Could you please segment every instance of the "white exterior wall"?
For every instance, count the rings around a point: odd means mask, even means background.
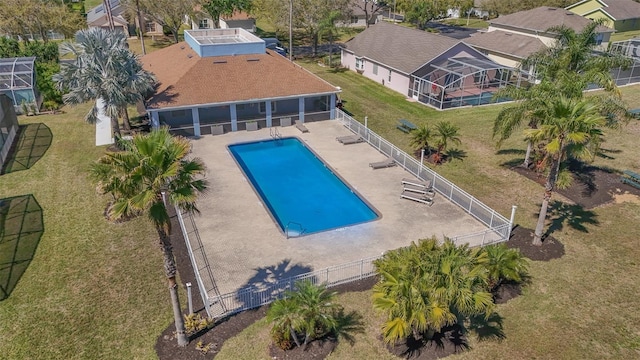
[[[384,65],[377,63],[365,58],[364,70],[358,72],[372,80],[406,96],[408,96],[409,90],[410,78],[409,76],[392,69],[391,72],[391,79],[389,82],[389,68]],[[342,66],[356,72],[356,56],[353,54],[343,50],[341,53],[341,62]],[[374,66],[378,64],[377,74],[374,74]]]

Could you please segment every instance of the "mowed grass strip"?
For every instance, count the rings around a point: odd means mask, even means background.
[[[33,259],[9,298],[0,303],[0,359],[156,359],[154,347],[157,337],[172,320],[171,308],[163,274],[161,254],[156,244],[156,235],[147,219],[141,218],[122,224],[109,224],[102,216],[107,199],[96,194],[95,187],[88,177],[88,165],[104,153],[105,147],[95,147],[95,127],[82,121],[88,106],[74,108],[65,108],[66,114],[19,118],[21,124],[44,122],[53,132],[53,142],[43,158],[29,169],[0,176],[0,198],[29,194],[33,194],[43,209],[45,230]]]
[[[614,203],[591,211],[586,215],[598,221],[595,225],[583,224],[582,214],[565,214],[561,228],[552,234],[565,245],[566,256],[549,262],[533,262],[531,266],[532,284],[524,290],[524,295],[498,307],[506,337],[502,340],[479,341],[473,334],[470,338],[471,350],[456,357],[462,359],[527,358],[548,359],[622,359],[637,358],[640,348],[640,300],[637,295],[640,291],[640,250],[636,242],[640,235],[640,201],[635,197],[632,202]],[[493,119],[504,105],[439,111],[408,101],[402,96],[354,72],[337,72],[308,61],[303,66],[335,85],[342,86],[345,108],[361,121],[367,115],[370,128],[409,152],[409,136],[395,129],[398,119],[405,118],[419,125],[448,120],[461,127],[461,148],[467,157],[434,168],[439,172],[482,201],[506,215],[513,204],[518,206],[516,222],[524,226],[534,227],[544,188],[507,169],[504,164],[515,163],[523,157],[525,146],[522,136],[517,133],[498,150],[491,138]],[[371,291],[341,294],[338,301],[348,310],[357,310],[365,319],[365,331],[357,335],[355,343],[341,342],[329,359],[391,359],[379,339],[383,318],[371,308]],[[637,167],[638,146],[636,140],[640,135],[640,122],[635,120],[621,130],[606,130],[607,137],[603,147],[609,157],[596,157],[595,165],[621,170]],[[217,359],[268,359],[269,325],[262,319],[224,345]],[[621,92],[631,107],[638,106],[640,85],[621,87]],[[582,224],[587,230],[579,230],[571,224]],[[555,193],[554,199],[568,201]]]

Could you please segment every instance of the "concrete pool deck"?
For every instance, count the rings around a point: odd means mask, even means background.
[[[227,145],[240,142],[270,139],[269,128],[251,132],[243,131],[214,136],[206,136],[193,141],[193,155],[202,159],[208,168],[209,191],[199,199],[197,205],[202,214],[193,216],[215,279],[221,295],[250,285],[258,286],[280,279],[381,254],[386,251],[409,245],[412,241],[436,235],[439,239],[487,230],[485,226],[439,194],[435,196],[434,204],[430,207],[420,203],[400,198],[402,190],[401,179],[412,176],[399,166],[375,170],[368,163],[384,160],[385,156],[366,143],[343,145],[334,138],[353,134],[337,121],[322,121],[305,124],[310,132],[302,134],[294,126],[278,128],[283,137],[296,136],[302,140],[382,214],[381,218],[364,224],[288,239],[280,230],[227,149]]]

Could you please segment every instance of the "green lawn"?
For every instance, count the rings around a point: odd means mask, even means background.
[[[488,28],[489,24],[487,21],[481,19],[473,18],[459,18],[457,19],[448,19],[442,20],[442,23],[450,25],[460,26],[469,28],[486,29]]]
[[[640,30],[634,30],[636,31],[618,32],[617,32],[611,35],[610,42],[621,41],[628,40],[632,38],[635,38],[640,37]]]
[[[635,201],[608,205],[594,210],[567,214],[561,228],[552,234],[565,245],[566,256],[550,262],[535,262],[531,264],[532,283],[520,297],[497,307],[502,318],[506,339],[483,341],[471,336],[471,351],[457,357],[467,359],[511,358],[516,359],[622,359],[637,358],[640,347],[640,299],[637,295],[640,291],[640,248],[636,245],[640,234],[640,202],[636,196]],[[543,192],[542,187],[504,168],[501,164],[519,159],[525,147],[519,136],[506,142],[498,155],[490,137],[492,121],[503,105],[443,111],[439,111],[408,101],[404,97],[353,72],[335,72],[308,62],[305,67],[343,89],[342,98],[346,100],[345,107],[360,120],[366,115],[371,128],[405,150],[409,150],[408,136],[395,129],[397,119],[406,118],[417,124],[432,124],[440,120],[450,120],[461,127],[462,150],[468,155],[465,159],[436,167],[438,171],[486,203],[507,215],[512,204],[519,205],[515,222],[530,228],[534,226]],[[341,294],[340,301],[347,310],[357,310],[365,318],[365,332],[357,335],[355,344],[341,343],[329,359],[391,359],[378,339],[382,318],[371,309],[371,292]],[[637,169],[637,139],[640,135],[640,121],[634,121],[624,129],[615,131],[609,129],[604,147],[612,159],[598,158],[594,164],[622,170],[628,168]],[[268,359],[269,328],[264,320],[258,322],[224,345],[217,359]],[[620,89],[632,107],[640,104],[640,85]],[[590,218],[597,222],[591,225],[585,222]],[[555,194],[554,199],[567,200]],[[582,224],[587,230],[579,230]]]
[[[93,8],[101,4],[103,4],[103,0],[84,0],[85,7],[85,11],[87,11],[87,12]]]
[[[0,176],[0,199],[33,193],[43,210],[44,232],[33,259],[10,296],[0,304],[0,359],[156,359],[154,344],[161,331],[172,322],[172,313],[162,268],[162,261],[153,227],[145,218],[139,218],[125,224],[111,224],[105,221],[102,215],[107,199],[96,195],[95,188],[87,177],[87,167],[105,151],[104,147],[94,147],[95,132],[94,127],[83,122],[82,118],[88,107],[64,108],[66,114],[19,118],[21,125],[44,122],[51,130],[53,137],[51,145],[44,155],[28,169],[13,172]]]

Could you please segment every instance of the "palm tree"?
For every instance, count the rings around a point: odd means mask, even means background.
[[[435,238],[421,240],[418,244],[412,243],[409,247],[385,253],[383,258],[375,262],[376,270],[382,279],[374,286],[373,295],[374,308],[385,313],[388,318],[383,327],[383,336],[386,342],[393,343],[400,339],[412,336],[417,339],[421,337],[431,338],[435,332],[441,331],[443,327],[462,323],[466,317],[481,314],[491,314],[493,307],[492,295],[486,291],[487,283],[487,272],[485,266],[488,256],[478,249],[470,249],[466,246],[458,247],[448,239],[440,246]]]
[[[97,102],[86,115],[85,120],[91,123],[95,123],[99,112],[104,112],[110,117],[114,134],[120,135],[120,129],[118,119],[121,114],[126,120],[124,124],[125,130],[130,128],[126,107],[142,99],[145,93],[152,90],[155,80],[151,73],[143,69],[139,59],[128,49],[125,35],[121,33],[97,28],[90,28],[76,32],[76,43],[63,43],[60,47],[61,56],[70,55],[74,56],[74,61],[61,63],[60,72],[52,77],[59,90],[68,92],[62,96],[64,103],[68,105],[76,105],[91,101]]]
[[[528,141],[546,143],[544,147],[550,158],[550,169],[546,180],[544,197],[534,235],[533,245],[542,245],[542,231],[544,227],[548,205],[556,185],[562,161],[566,158],[567,154],[581,158],[593,157],[602,137],[602,132],[600,128],[606,124],[605,117],[600,114],[597,107],[589,98],[583,99],[571,99],[564,97],[558,97],[544,101],[544,106],[537,111],[536,115],[543,119],[539,128],[526,130],[525,135]]]
[[[125,143],[125,152],[107,152],[92,168],[92,173],[99,181],[101,189],[106,193],[111,193],[115,199],[113,205],[109,210],[109,216],[114,219],[141,214],[146,214],[154,225],[159,238],[159,244],[163,254],[165,274],[167,278],[172,302],[179,346],[184,346],[188,343],[178,296],[176,280],[176,267],[170,239],[171,224],[167,209],[167,201],[185,211],[198,211],[195,205],[198,195],[206,190],[207,182],[201,178],[205,173],[205,165],[199,159],[186,159],[192,148],[187,138],[173,137],[165,127],[145,135],[136,135],[130,143]]]
[[[434,136],[432,129],[425,125],[422,125],[415,130],[411,132],[410,144],[420,150],[425,149],[428,153],[430,150],[429,143]]]
[[[510,86],[502,89],[495,94],[495,98],[507,97],[517,101],[514,106],[503,109],[499,114],[494,123],[493,137],[498,139],[498,147],[525,123],[532,129],[536,128],[540,120],[534,116],[536,109],[549,98],[560,96],[571,98],[582,98],[584,90],[591,84],[595,84],[604,89],[605,93],[594,96],[600,104],[601,114],[608,116],[608,127],[618,127],[622,123],[630,121],[630,117],[626,110],[626,106],[622,101],[618,90],[611,76],[610,69],[629,66],[632,60],[619,54],[611,54],[595,56],[593,52],[597,45],[598,27],[602,25],[602,21],[596,21],[589,24],[579,33],[565,26],[550,28],[549,32],[559,34],[558,40],[554,46],[543,51],[532,55],[522,62],[521,68],[526,69],[535,68],[540,83],[527,88],[521,89]],[[528,141],[523,167],[529,167],[532,148],[532,143]]]
[[[488,259],[485,266],[488,272],[489,289],[492,291],[500,285],[504,281],[511,281],[520,282],[524,280],[528,271],[528,262],[518,249],[508,249],[504,244],[485,246],[483,250],[486,254]]]
[[[321,337],[336,330],[339,324],[338,315],[341,308],[335,301],[338,293],[328,291],[325,285],[314,285],[310,280],[303,280],[295,284],[296,291],[290,291],[286,293],[284,298],[273,303],[267,313],[267,319],[272,325],[272,336],[277,345],[284,347],[288,346],[288,341],[292,339],[298,347],[305,345],[310,341]],[[304,341],[300,342],[300,336],[304,336]]]
[[[437,156],[440,160],[442,152],[446,151],[447,147],[451,143],[458,145],[462,142],[459,137],[459,129],[460,128],[448,121],[439,121],[435,126],[435,135],[437,147]]]

